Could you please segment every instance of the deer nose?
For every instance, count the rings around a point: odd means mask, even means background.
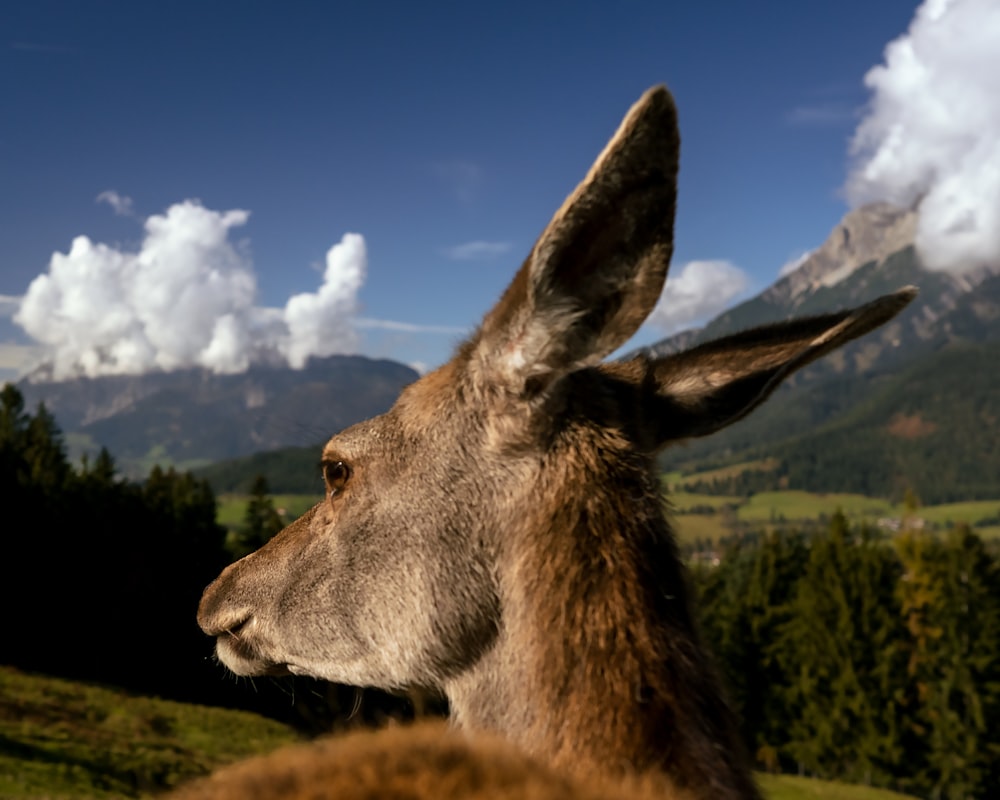
[[[214,637],[227,632],[234,632],[248,621],[252,615],[251,609],[243,602],[234,602],[235,569],[239,562],[226,568],[205,590],[200,601],[197,616],[198,623],[205,634]]]

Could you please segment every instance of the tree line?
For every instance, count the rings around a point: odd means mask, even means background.
[[[905,528],[890,540],[866,527],[853,527],[839,514],[819,529],[746,535],[728,544],[715,563],[692,566],[702,627],[741,714],[745,737],[760,767],[895,788],[935,799],[1000,797],[1000,556],[970,530],[961,526],[942,536]],[[262,479],[255,482],[243,529],[227,544],[210,484],[185,473],[155,468],[141,484],[121,479],[107,450],[78,466],[70,465],[57,423],[43,406],[29,414],[16,387],[0,389],[0,479],[5,489],[0,595],[7,620],[0,642],[0,663],[71,678],[111,684],[174,699],[245,707],[293,722],[310,731],[414,713],[407,701],[369,692],[357,715],[354,689],[298,679],[292,686],[275,680],[235,683],[211,657],[212,645],[196,626],[195,613],[202,590],[235,555],[263,544],[280,526]]]
[[[202,588],[229,561],[223,545],[226,532],[216,524],[215,498],[208,484],[172,470],[154,469],[142,484],[122,481],[107,450],[75,467],[69,463],[62,437],[53,416],[41,405],[34,414],[26,411],[20,391],[9,383],[0,390],[0,482],[4,487],[4,553],[0,563],[0,595],[7,620],[0,642],[0,662],[74,678],[98,681],[183,699],[205,699],[204,687],[215,668],[205,660],[206,648],[194,617]]]
[[[825,529],[811,534],[780,532],[748,537],[729,546],[717,564],[694,567],[693,578],[700,593],[701,622],[742,718],[745,737],[760,767],[892,788],[931,798],[990,798],[1000,796],[1000,559],[968,527],[956,527],[942,537],[907,528],[888,541],[867,526],[851,527],[843,515],[836,514]]]
[[[0,388],[0,485],[4,486],[3,549],[0,558],[0,599],[6,620],[0,642],[0,663],[26,670],[122,687],[133,691],[183,701],[242,707],[282,719],[310,732],[326,730],[351,718],[357,723],[413,713],[404,700],[368,693],[361,713],[352,715],[358,693],[353,689],[300,678],[236,682],[213,657],[213,643],[197,628],[196,611],[203,589],[234,558],[264,543],[281,526],[262,484],[258,485],[243,527],[230,542],[216,520],[216,500],[209,482],[171,469],[154,468],[142,483],[122,479],[108,451],[72,466],[55,419],[42,404],[31,414],[14,384]]]

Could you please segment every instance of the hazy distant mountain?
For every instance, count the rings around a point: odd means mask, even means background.
[[[240,375],[217,375],[200,368],[142,375],[83,378],[57,383],[22,381],[20,385],[29,407],[43,401],[57,419],[74,453],[106,445],[126,472],[140,476],[155,462],[191,466],[286,446],[314,444],[349,425],[389,409],[402,387],[419,377],[413,369],[398,363],[355,356],[336,356],[311,360],[302,371],[276,366],[254,366]]]

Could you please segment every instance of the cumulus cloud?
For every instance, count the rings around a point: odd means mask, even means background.
[[[749,287],[749,280],[745,272],[727,260],[688,261],[680,270],[672,269],[661,297],[648,319],[650,323],[669,333],[706,321],[724,310]]]
[[[10,373],[15,376],[21,372],[29,365],[40,357],[39,348],[12,342],[0,342],[0,373]]]
[[[328,251],[323,282],[316,292],[296,295],[282,309],[256,306],[256,278],[246,248],[233,244],[229,235],[247,222],[250,213],[244,210],[215,211],[189,199],[145,220],[145,236],[138,250],[130,251],[77,236],[67,253],[53,253],[47,272],[33,279],[13,319],[44,349],[55,380],[85,375],[130,374],[198,366],[222,373],[240,372],[258,358],[284,357],[293,367],[302,367],[309,356],[351,351],[356,345],[351,319],[356,310],[356,296],[365,278],[366,257],[363,237],[350,233]]]
[[[96,202],[108,204],[113,210],[116,215],[123,216],[134,216],[133,205],[132,199],[113,190],[107,190],[100,193],[95,199]]]
[[[958,272],[1000,261],[1000,93],[996,90],[1000,68],[1000,4],[994,0],[926,0],[918,9],[907,33],[886,46],[885,63],[870,69],[864,80],[872,95],[869,107],[852,140],[853,166],[846,184],[847,197],[855,205],[880,199],[918,210],[916,244],[928,268]]]
[[[317,292],[297,294],[290,298],[284,310],[283,319],[289,334],[281,348],[292,368],[302,368],[310,356],[326,356],[356,347],[355,336],[351,321],[357,310],[356,297],[366,277],[367,256],[364,238],[357,233],[348,233],[327,252],[323,283]]]
[[[507,253],[511,248],[511,243],[506,242],[475,240],[448,247],[443,250],[444,254],[451,259],[461,261],[471,261],[488,260]]]

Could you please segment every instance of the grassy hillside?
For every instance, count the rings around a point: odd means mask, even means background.
[[[222,764],[272,749],[296,739],[293,733],[283,726],[252,714],[132,696],[114,690],[23,673],[0,666],[0,800],[40,799],[57,800],[149,797],[184,780],[205,773]],[[764,775],[760,781],[770,800],[903,800],[903,796],[880,790],[794,777]]]
[[[759,775],[759,782],[767,800],[906,800],[909,796],[883,789],[793,776]]]
[[[209,481],[217,493],[231,493],[248,492],[256,475],[263,475],[273,491],[281,493],[303,493],[313,489],[323,492],[319,461],[323,443],[318,442],[312,446],[284,448],[255,454],[246,457],[222,461],[194,471],[196,475]]]
[[[7,667],[0,667],[0,798],[143,798],[188,778],[207,773],[219,765],[272,749],[297,738],[289,728],[253,714],[126,695],[121,691],[22,673]]]

